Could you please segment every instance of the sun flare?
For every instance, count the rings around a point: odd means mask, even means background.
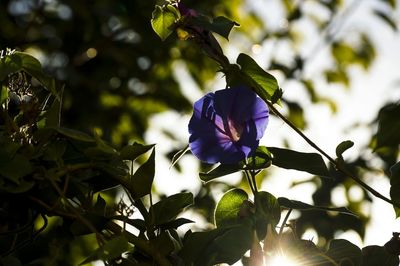
[[[298,266],[298,264],[293,261],[289,258],[284,256],[275,256],[272,260],[269,266]]]

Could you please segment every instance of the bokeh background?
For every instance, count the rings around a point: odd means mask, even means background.
[[[249,189],[239,173],[205,184],[200,183],[198,172],[207,170],[210,166],[201,164],[190,154],[185,155],[178,163],[171,167],[171,160],[174,154],[186,146],[188,138],[187,127],[193,102],[207,92],[225,87],[225,81],[216,64],[208,58],[190,41],[178,41],[175,35],[162,42],[151,28],[150,19],[156,1],[132,0],[63,1],[59,0],[0,0],[0,49],[12,48],[32,54],[40,60],[47,73],[64,85],[62,125],[91,133],[95,131],[117,148],[134,141],[157,144],[157,168],[154,191],[160,197],[188,189],[195,194],[196,206],[186,212],[200,222],[195,226],[205,228],[212,223],[215,201],[233,185]],[[276,76],[284,92],[281,112],[328,153],[333,155],[336,147],[341,141],[349,139],[355,142],[355,146],[345,154],[346,161],[366,182],[385,195],[389,195],[388,168],[398,160],[399,150],[398,138],[378,146],[375,137],[380,119],[384,115],[390,118],[388,123],[395,124],[400,117],[399,113],[391,113],[389,106],[400,100],[400,37],[398,31],[400,20],[399,1],[393,0],[292,0],[209,0],[197,1],[183,0],[185,5],[209,16],[225,16],[239,23],[240,27],[234,29],[228,41],[217,36],[231,62],[235,62],[238,53],[248,53],[265,69]],[[391,231],[400,231],[400,225],[391,206],[366,193],[345,176],[337,176],[335,180],[326,180],[295,171],[281,170],[273,167],[266,170],[259,179],[260,186],[273,194],[325,206],[346,206],[360,217],[320,212],[294,212],[291,217],[295,220],[298,234],[324,247],[331,238],[346,238],[359,245],[382,245],[391,238]],[[301,151],[312,151],[310,147],[279,119],[272,117],[261,145],[287,147]],[[51,249],[41,251],[46,256],[56,256],[68,258],[79,255],[79,249],[91,243],[79,240],[75,243],[54,243]],[[48,231],[49,237],[57,232]]]

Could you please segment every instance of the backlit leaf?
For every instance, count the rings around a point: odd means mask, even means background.
[[[265,101],[272,101],[272,103],[278,102],[282,94],[282,92],[278,85],[276,78],[267,72],[262,69],[251,57],[245,54],[241,53],[237,58],[237,62],[241,68],[241,73],[243,73],[246,81],[259,96]],[[279,97],[276,96],[279,95]]]
[[[218,227],[235,224],[238,222],[239,216],[239,212],[242,206],[244,201],[248,200],[248,196],[245,191],[241,189],[236,188],[226,192],[222,197],[218,203],[216,207],[214,215],[215,221],[216,226]]]
[[[153,29],[162,40],[164,41],[173,31],[172,27],[177,19],[179,19],[180,15],[180,13],[171,5],[168,4],[163,6],[156,5],[154,10],[152,14],[151,24]]]

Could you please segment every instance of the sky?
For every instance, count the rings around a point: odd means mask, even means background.
[[[289,100],[295,100],[303,103],[306,118],[309,123],[304,133],[318,144],[324,151],[333,156],[337,145],[344,140],[354,140],[355,146],[344,154],[346,160],[353,158],[368,145],[369,138],[376,129],[368,125],[376,118],[377,112],[384,103],[400,99],[400,76],[398,72],[400,65],[400,35],[377,19],[371,19],[371,8],[377,5],[379,1],[370,0],[359,3],[337,33],[337,38],[352,39],[352,33],[360,29],[366,30],[377,49],[377,57],[368,72],[356,66],[350,69],[351,89],[347,89],[340,85],[327,84],[322,76],[316,80],[318,94],[334,99],[338,104],[338,111],[334,115],[326,104],[311,104],[306,91],[295,82],[285,82],[279,74],[271,71],[277,78],[284,91],[283,97]],[[146,143],[157,143],[157,168],[155,182],[158,190],[168,195],[176,193],[181,189],[186,189],[195,193],[201,185],[198,175],[198,161],[192,156],[184,156],[180,164],[185,166],[182,173],[178,173],[162,155],[172,147],[180,148],[181,143],[170,140],[161,130],[173,131],[178,139],[188,140],[187,124],[191,116],[168,112],[152,117],[151,126],[146,136]],[[371,219],[363,242],[355,232],[339,232],[336,238],[346,238],[358,246],[375,245],[384,245],[390,238],[393,231],[400,231],[400,221],[395,219],[394,212],[391,206],[379,199],[375,198],[372,205],[365,205],[365,212],[372,212]],[[307,173],[286,170],[272,167],[272,175],[261,187],[277,196],[284,196],[306,202],[312,203],[311,196],[316,187],[306,184],[290,189],[290,182],[304,180],[310,177]],[[265,66],[272,54],[279,53],[283,56],[291,52],[289,47],[277,48],[268,41],[261,44],[243,42],[241,37],[233,32],[230,37],[230,41],[224,49],[231,62],[235,61],[239,53],[244,52],[252,56],[261,66]],[[273,116],[260,145],[283,147],[283,140],[287,138],[293,149],[305,152],[313,152],[312,148],[284,123]],[[270,27],[282,27],[286,22],[281,20],[282,13],[277,0],[270,0],[267,5],[265,0],[248,0],[247,11],[256,11]],[[174,68],[176,78],[181,84],[183,94],[192,102],[203,96],[203,92],[199,89],[186,70],[183,62],[176,62]],[[320,70],[331,63],[328,49],[322,46],[314,56],[312,61],[305,70],[305,77],[317,76]],[[305,33],[306,38],[299,50],[306,55],[312,54],[319,41],[315,31],[308,22],[298,24]],[[390,188],[388,178],[377,175],[366,180],[369,185],[384,195],[388,197]],[[210,91],[225,88],[225,80],[221,75],[217,75],[214,81],[209,84]],[[340,206],[345,205],[344,189],[340,187],[333,194],[335,205]],[[323,18],[326,14],[310,1],[307,1],[307,12],[319,14]],[[306,239],[317,239],[316,232],[309,230],[302,236]],[[221,179],[234,183],[240,177],[234,174]],[[355,199],[361,195],[360,188],[354,187],[350,192]],[[394,15],[399,26],[400,18],[399,7]],[[353,1],[343,1],[346,7],[353,5]],[[371,151],[367,150],[366,156],[372,156]],[[281,113],[287,113],[286,109],[280,108]],[[223,194],[218,194],[214,197],[219,198]],[[267,13],[269,9],[275,12]]]

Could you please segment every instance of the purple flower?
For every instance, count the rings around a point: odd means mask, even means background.
[[[189,142],[190,149],[194,155],[202,161],[209,163],[214,163],[218,162],[226,164],[238,162],[252,155],[258,146],[260,140],[263,135],[268,123],[269,117],[269,111],[267,106],[264,101],[257,96],[251,89],[243,86],[239,86],[233,88],[220,90],[213,93],[209,93],[194,103],[194,111],[188,126],[190,135]]]

